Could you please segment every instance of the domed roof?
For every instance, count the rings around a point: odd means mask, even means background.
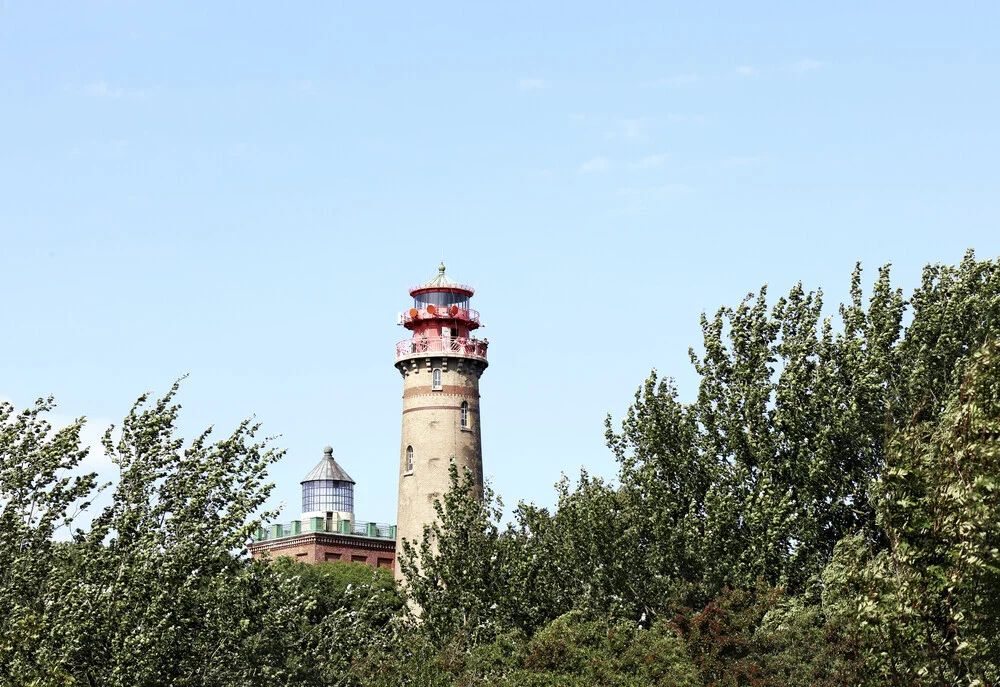
[[[438,266],[438,274],[428,282],[411,288],[410,295],[412,296],[425,291],[444,290],[451,290],[465,292],[471,296],[475,291],[472,287],[458,283],[447,276],[445,272],[446,268],[443,262]]]
[[[336,461],[333,457],[333,451],[332,447],[328,446],[324,448],[324,455],[322,459],[304,478],[301,483],[324,480],[330,480],[348,482],[355,484],[355,482],[343,469]]]

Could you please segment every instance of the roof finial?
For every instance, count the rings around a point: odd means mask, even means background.
[[[332,458],[333,453],[333,449],[331,446],[327,446],[323,448],[324,454],[324,456],[328,456]]]
[[[439,266],[438,271],[439,269],[439,274],[444,275],[446,269],[443,260],[442,261]]]

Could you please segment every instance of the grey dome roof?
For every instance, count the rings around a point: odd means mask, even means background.
[[[322,459],[304,478],[300,483],[323,480],[330,480],[354,483],[356,483],[336,461],[333,457],[333,448],[328,446],[324,448],[324,455]]]

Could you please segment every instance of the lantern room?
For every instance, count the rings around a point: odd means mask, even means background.
[[[472,287],[458,283],[447,276],[443,262],[438,268],[438,275],[428,282],[411,288],[409,292],[413,299],[413,306],[406,312],[400,314],[399,323],[413,332],[412,339],[397,343],[397,359],[411,355],[432,352],[449,353],[485,359],[486,355],[486,341],[477,340],[473,332],[481,326],[479,313],[470,307],[470,300],[475,291]]]
[[[321,517],[333,522],[348,520],[354,522],[354,481],[334,459],[332,447],[326,446],[324,450],[324,455],[320,462],[310,471],[302,481],[302,520],[308,520],[313,517]]]

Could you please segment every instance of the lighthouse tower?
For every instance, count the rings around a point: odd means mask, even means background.
[[[413,332],[411,337],[396,345],[396,366],[403,378],[403,401],[399,472],[397,532],[397,553],[402,551],[401,540],[420,541],[424,525],[435,521],[434,501],[450,489],[449,466],[454,461],[461,476],[467,467],[474,478],[478,495],[482,495],[483,469],[481,447],[479,379],[487,365],[487,341],[475,338],[474,332],[480,325],[479,314],[468,305],[475,289],[448,278],[443,262],[438,269],[438,275],[428,282],[409,289],[414,305],[400,317],[400,324]]]

